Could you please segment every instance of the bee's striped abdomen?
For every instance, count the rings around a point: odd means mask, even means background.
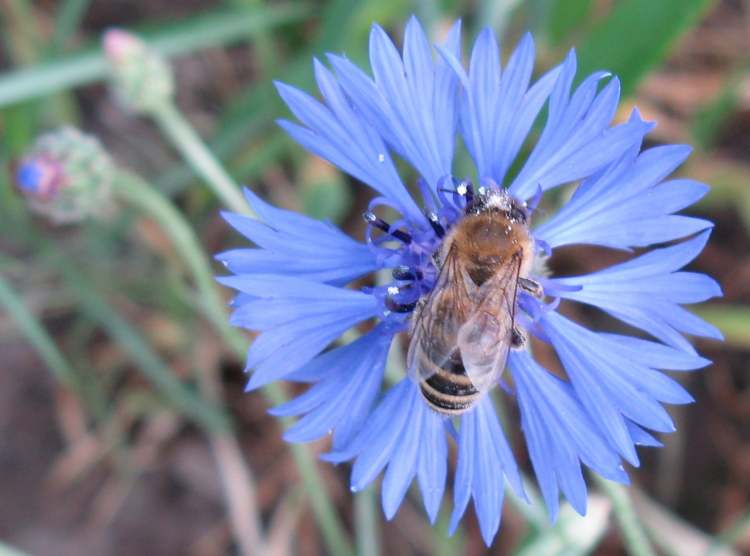
[[[424,369],[429,369],[433,372],[430,377],[420,382],[420,388],[422,395],[430,407],[440,413],[448,415],[459,415],[471,408],[479,397],[480,393],[474,386],[467,375],[461,360],[460,352],[456,349],[449,360],[442,367],[427,358],[426,352],[422,351],[420,363]]]

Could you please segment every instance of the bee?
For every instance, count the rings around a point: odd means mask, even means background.
[[[412,316],[411,339],[407,356],[408,375],[419,385],[423,397],[433,410],[444,415],[460,415],[474,406],[483,394],[500,381],[510,349],[522,349],[527,340],[525,333],[515,326],[516,301],[520,288],[540,299],[543,295],[542,286],[528,277],[534,259],[534,244],[528,228],[529,213],[525,206],[504,191],[479,188],[475,195],[471,184],[461,184],[458,190],[467,200],[463,216],[444,236],[441,247],[432,258],[438,273],[435,284],[429,295],[417,305]]]

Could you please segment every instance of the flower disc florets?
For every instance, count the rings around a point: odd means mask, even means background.
[[[234,275],[220,280],[238,291],[232,323],[259,332],[248,353],[249,390],[282,379],[311,384],[302,395],[270,411],[274,414],[301,417],[285,434],[287,441],[308,442],[332,434],[332,450],[322,458],[334,462],[353,460],[351,488],[359,491],[383,472],[381,492],[384,512],[389,519],[395,514],[410,484],[416,477],[430,520],[435,521],[445,491],[449,440],[457,445],[451,525],[455,529],[472,498],[484,541],[489,545],[499,527],[506,482],[521,498],[525,496],[522,477],[489,395],[475,396],[455,418],[447,418],[427,403],[419,376],[406,377],[383,390],[386,363],[395,334],[409,329],[424,303],[439,290],[449,240],[474,214],[474,201],[489,194],[506,214],[511,229],[523,219],[524,257],[515,267],[519,296],[482,296],[486,302],[504,301],[496,329],[511,333],[516,348],[526,333],[551,346],[560,362],[560,369],[544,369],[527,349],[513,349],[489,374],[518,406],[528,456],[553,521],[558,513],[561,492],[577,512],[585,514],[587,499],[582,464],[609,480],[628,483],[624,463],[639,465],[636,445],[659,446],[654,434],[675,430],[663,404],[688,404],[693,398],[662,370],[685,371],[707,366],[684,335],[720,338],[720,332],[681,307],[722,294],[717,283],[705,275],[680,270],[701,252],[713,225],[706,220],[675,214],[705,195],[708,186],[691,180],[667,178],[689,156],[689,146],[674,145],[640,149],[652,126],[635,110],[629,120],[612,125],[619,98],[619,82],[604,71],[595,73],[573,88],[577,59],[572,51],[561,64],[533,80],[534,43],[527,34],[501,67],[499,47],[491,30],[482,31],[472,48],[468,69],[462,64],[460,22],[454,25],[443,43],[433,47],[414,18],[407,24],[402,54],[378,25],[370,35],[371,77],[342,56],[328,56],[333,72],[316,59],[314,69],[322,101],[285,84],[277,88],[299,123],[278,122],[300,144],[379,193],[367,209],[365,241],[355,241],[330,224],[273,207],[248,190],[248,200],[261,221],[226,213],[227,221],[258,246],[231,250],[218,256]],[[595,245],[625,251],[660,244],[659,248],[588,274],[556,277],[543,270],[543,262],[564,245]],[[629,334],[593,332],[555,310],[560,302],[591,305],[619,321]],[[529,217],[545,192],[568,184],[575,191],[557,212],[527,229]],[[457,135],[475,163],[476,179],[459,182],[451,177]],[[409,163],[419,175],[420,200],[414,199],[396,171],[395,155]],[[466,351],[489,352],[492,341],[476,326],[464,338]],[[515,164],[544,106],[547,118],[527,157]],[[488,278],[469,270],[466,290],[479,291]],[[367,331],[349,344],[333,345],[352,327]],[[383,204],[395,214],[386,220],[375,214]],[[374,285],[364,289],[352,285],[365,276]]]

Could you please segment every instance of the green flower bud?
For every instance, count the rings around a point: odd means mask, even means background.
[[[84,134],[72,127],[67,127],[40,136],[31,149],[16,166],[14,179],[16,186],[26,199],[29,207],[35,212],[43,215],[58,224],[77,222],[91,216],[101,216],[108,213],[112,205],[112,191],[111,180],[114,169],[114,164],[97,139]]]
[[[149,113],[171,100],[175,89],[173,72],[167,61],[134,34],[118,29],[113,29],[106,32],[103,37],[103,48],[109,62],[113,88],[124,104],[136,112]]]

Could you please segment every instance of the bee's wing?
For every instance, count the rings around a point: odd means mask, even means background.
[[[517,288],[521,262],[520,253],[512,257],[510,263],[499,268],[495,275],[482,284],[475,295],[474,309],[458,331],[457,340],[465,370],[475,388],[483,392],[488,390],[498,382],[505,368],[512,340],[515,312]]]
[[[407,368],[410,378],[418,383],[429,378],[442,368],[453,358],[460,360],[457,344],[458,333],[471,309],[472,297],[478,290],[459,263],[455,248],[451,247],[440,270],[436,283],[431,292],[416,314],[407,356]]]

